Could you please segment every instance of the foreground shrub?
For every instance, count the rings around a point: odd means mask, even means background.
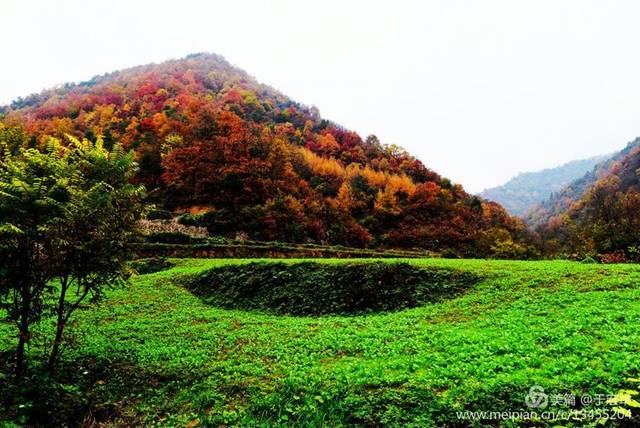
[[[458,294],[478,281],[477,275],[455,270],[439,268],[419,268],[406,263],[386,263],[382,262],[366,263],[332,264],[308,262],[292,264],[264,262],[225,266],[213,269],[191,280],[186,286],[206,302],[219,307],[266,311],[279,314],[302,315],[348,314],[398,310],[414,307]]]
[[[66,142],[48,136],[46,150],[22,149],[16,154],[6,151],[0,155],[0,317],[5,318],[17,327],[13,332],[17,337],[15,356],[15,377],[20,380],[26,373],[25,348],[30,347],[34,324],[53,313],[56,327],[49,354],[48,369],[53,374],[59,356],[65,329],[75,311],[86,303],[95,303],[102,298],[106,289],[124,284],[128,276],[126,262],[131,254],[127,247],[138,238],[137,222],[142,214],[146,189],[129,183],[137,170],[134,152],[127,152],[118,144],[111,151],[106,149],[101,138],[95,142],[68,137]]]

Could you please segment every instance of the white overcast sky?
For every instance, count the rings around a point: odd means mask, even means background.
[[[383,142],[401,144],[428,166],[475,192],[503,182],[518,172],[541,169],[571,160],[618,150],[640,133],[640,1],[543,0],[342,1],[226,1],[127,1],[3,0],[0,6],[2,41],[0,45],[0,104],[62,82],[85,80],[97,74],[140,64],[165,60],[203,51],[219,53],[265,83],[306,104],[318,106],[322,115],[364,135],[375,133]]]

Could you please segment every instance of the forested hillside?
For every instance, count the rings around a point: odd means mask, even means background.
[[[512,178],[503,185],[487,189],[480,193],[481,197],[500,203],[512,215],[522,216],[534,206],[550,197],[552,193],[559,191],[574,180],[579,178],[594,168],[596,164],[606,159],[609,155],[603,155],[581,160],[572,161],[557,167],[544,169],[539,171],[522,173]]]
[[[64,141],[67,135],[93,140],[101,138],[108,149],[116,142],[134,151],[140,168],[135,180],[145,185],[156,204],[169,211],[190,213],[184,221],[206,227],[212,234],[263,240],[328,243],[362,247],[416,247],[434,250],[449,250],[458,255],[520,257],[530,253],[524,223],[509,216],[501,206],[468,194],[463,188],[438,175],[398,146],[382,144],[373,134],[363,140],[359,135],[321,117],[317,108],[302,105],[254,79],[215,54],[197,54],[181,59],[109,73],[78,84],[67,84],[19,99],[2,109],[0,139],[13,153],[21,147],[45,147],[52,136]]]
[[[560,251],[571,252],[581,255],[601,255],[604,260],[615,261],[624,261],[628,259],[640,259],[640,178],[640,138],[629,143],[624,149],[605,161],[598,163],[593,170],[564,188],[528,213],[526,217],[527,222],[534,226],[544,239],[546,250],[551,253]]]
[[[539,204],[532,207],[529,211],[524,214],[524,218],[527,223],[535,227],[548,222],[551,217],[556,216],[567,211],[571,206],[575,202],[582,198],[589,189],[599,180],[610,174],[616,164],[621,161],[635,149],[640,143],[640,138],[628,143],[623,150],[608,156],[595,164],[592,168],[563,187],[558,191],[553,193]]]

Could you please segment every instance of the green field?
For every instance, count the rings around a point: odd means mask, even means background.
[[[118,426],[146,425],[169,426],[289,426],[479,426],[483,424],[511,426],[582,426],[596,423],[597,418],[588,416],[584,420],[494,421],[461,420],[456,411],[526,411],[525,398],[531,387],[539,384],[549,396],[548,411],[578,409],[582,395],[610,394],[629,385],[628,377],[637,376],[640,365],[640,266],[584,264],[562,261],[508,261],[421,259],[403,260],[414,265],[454,268],[483,276],[480,282],[456,297],[396,312],[351,316],[294,317],[216,308],[203,302],[183,287],[185,277],[222,264],[247,262],[238,260],[176,259],[174,269],[135,277],[127,288],[112,290],[100,306],[82,309],[69,327],[59,376],[33,391],[21,391],[23,402],[5,405],[3,418],[20,422],[20,415],[29,410],[48,411],[75,424],[78,418]],[[14,348],[12,326],[0,323],[0,347],[5,356]],[[37,363],[42,346],[36,334],[30,350],[32,365]],[[578,404],[562,403],[552,397],[574,394]],[[586,410],[609,410],[609,404],[586,404]],[[327,263],[350,263],[354,260],[321,260]],[[5,371],[0,381],[11,376]],[[47,322],[40,329],[53,328]]]

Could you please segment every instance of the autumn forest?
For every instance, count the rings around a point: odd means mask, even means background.
[[[94,141],[100,137],[108,149],[117,141],[126,149],[135,151],[139,169],[135,180],[150,190],[150,200],[160,208],[179,213],[190,213],[187,222],[207,227],[212,234],[230,237],[243,236],[257,240],[302,243],[308,242],[355,247],[416,248],[445,252],[453,256],[520,258],[538,255],[534,240],[522,221],[507,214],[501,206],[466,193],[463,188],[438,175],[398,146],[384,144],[373,135],[364,138],[320,116],[318,109],[301,105],[251,77],[214,54],[194,54],[184,59],[119,71],[21,98],[5,108],[0,134],[6,148],[14,152],[23,146],[44,149],[52,137],[64,143],[69,135]]]

